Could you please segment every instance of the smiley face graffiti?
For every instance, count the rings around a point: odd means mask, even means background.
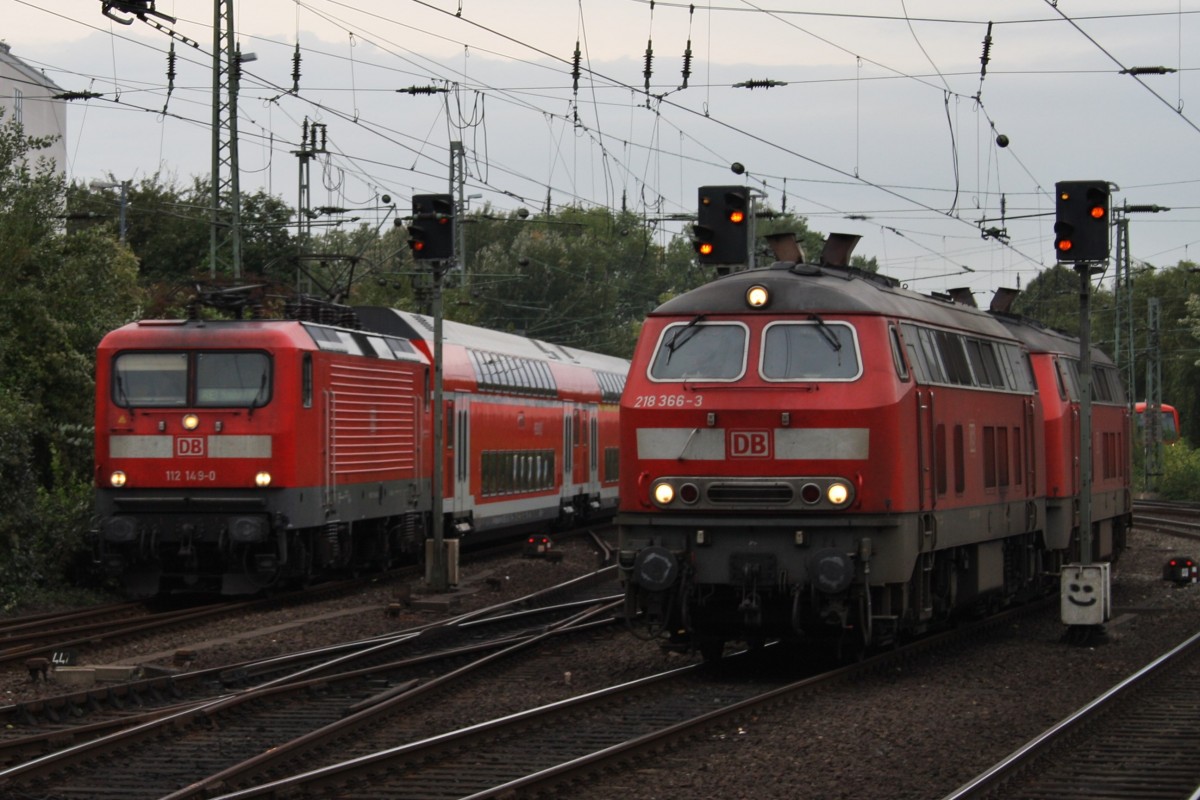
[[[1071,582],[1068,586],[1068,593],[1066,597],[1067,601],[1077,606],[1084,607],[1094,606],[1098,601],[1096,594],[1096,587],[1088,583]]]

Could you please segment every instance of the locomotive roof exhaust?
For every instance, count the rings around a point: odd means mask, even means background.
[[[768,243],[776,260],[780,262],[802,263],[805,259],[805,255],[798,243],[794,231],[781,233],[769,234],[764,237]]]
[[[831,233],[826,240],[820,260],[823,265],[843,267],[849,266],[850,259],[855,248],[861,237],[855,234]]]
[[[990,306],[990,311],[998,313],[1008,313],[1016,299],[1020,295],[1020,290],[1010,288],[1000,287],[995,291]]]

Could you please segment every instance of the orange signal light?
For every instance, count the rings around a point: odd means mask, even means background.
[[[730,221],[736,224],[741,224],[745,218],[745,212],[739,209],[730,210],[729,217]]]
[[[712,254],[714,249],[713,243],[709,242],[701,242],[698,247],[698,252],[702,255],[708,256]]]

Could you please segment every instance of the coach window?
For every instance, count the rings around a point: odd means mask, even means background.
[[[935,332],[926,328],[918,328],[917,332],[922,351],[924,357],[923,361],[927,368],[927,376],[929,381],[933,383],[948,383],[948,382],[935,339]]]
[[[197,353],[195,367],[196,406],[219,407],[223,406],[256,408],[265,405],[269,401],[271,393],[270,372],[270,359],[265,353],[239,351],[235,352],[213,352]]]
[[[739,323],[701,323],[702,317],[697,317],[688,322],[677,322],[666,327],[661,335],[649,372],[650,379],[656,381],[709,380],[733,382],[741,378],[745,371],[747,338],[747,327]]]
[[[187,405],[187,379],[188,359],[186,353],[122,353],[115,358],[113,364],[113,399],[117,405],[127,407],[178,407]]]
[[[918,383],[926,383],[930,381],[930,369],[925,362],[925,356],[920,344],[920,335],[916,326],[908,323],[902,323],[903,339],[908,358],[909,367]]]
[[[936,331],[935,336],[949,383],[968,386],[973,385],[973,381],[964,347],[963,337],[947,331]]]
[[[1065,398],[1074,401],[1079,400],[1077,362],[1072,359],[1056,358],[1056,362],[1060,379],[1065,388]]]
[[[992,343],[976,339],[968,339],[966,343],[968,358],[975,376],[977,385],[995,388],[1005,388],[1005,382],[998,363]]]
[[[855,331],[848,323],[828,322],[816,318],[802,323],[770,323],[764,330],[760,367],[761,376],[768,381],[812,380],[835,381],[847,381],[857,379],[861,374]]]

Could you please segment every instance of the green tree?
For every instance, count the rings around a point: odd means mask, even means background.
[[[134,256],[109,233],[95,229],[64,232],[58,227],[65,214],[66,184],[54,165],[37,154],[50,142],[26,136],[21,126],[0,116],[0,253],[4,253],[4,269],[0,271],[0,485],[6,511],[0,518],[0,602],[9,605],[17,591],[66,568],[66,559],[80,550],[90,511],[93,355],[102,333],[132,318],[141,303]]]
[[[1133,279],[1133,303],[1132,316],[1134,327],[1135,361],[1134,378],[1136,399],[1145,400],[1146,360],[1151,345],[1147,336],[1148,307],[1150,298],[1157,298],[1159,306],[1158,354],[1161,367],[1162,401],[1176,407],[1180,415],[1183,436],[1194,441],[1197,435],[1197,416],[1200,412],[1200,316],[1196,311],[1196,293],[1200,291],[1200,276],[1193,273],[1195,266],[1192,262],[1179,262],[1176,266],[1159,269],[1149,268],[1138,272]]]
[[[210,280],[211,184],[205,179],[194,178],[189,186],[181,186],[174,178],[157,173],[129,186],[125,194],[126,243],[138,260],[143,285],[159,285],[158,295],[164,294],[163,286],[186,286]],[[299,245],[287,227],[293,223],[293,210],[283,200],[261,191],[241,195],[241,228],[242,268],[247,283],[259,279],[293,286]],[[68,191],[70,231],[99,226],[117,236],[121,197],[117,190],[75,183]],[[217,275],[219,281],[228,281],[228,275]],[[108,183],[118,182],[110,174]]]

